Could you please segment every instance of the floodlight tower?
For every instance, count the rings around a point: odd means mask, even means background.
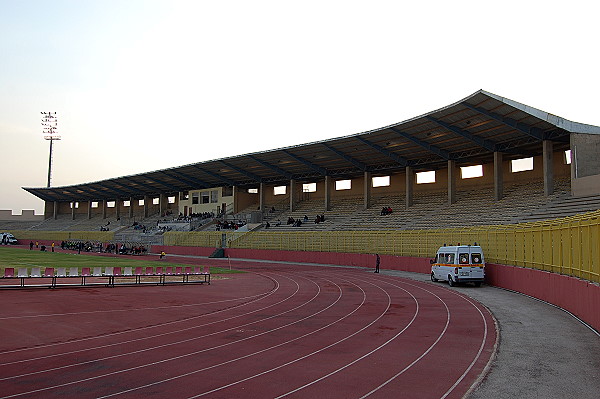
[[[49,161],[47,183],[47,187],[50,187],[51,183],[51,176],[53,148],[53,141],[57,140],[61,140],[61,136],[57,134],[57,119],[56,112],[41,112],[42,116],[42,124],[44,140],[50,140]]]

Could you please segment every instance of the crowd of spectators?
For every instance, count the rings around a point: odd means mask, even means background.
[[[101,242],[83,241],[62,241],[59,247],[63,250],[69,250],[81,252],[87,252],[108,253],[132,255],[142,255],[147,253],[147,250],[144,245],[129,243],[107,243],[105,247]]]
[[[142,230],[143,233],[146,233],[147,229],[148,228],[144,225],[137,222],[134,222],[132,225],[133,229],[136,230]]]
[[[81,241],[62,241],[59,247],[63,250],[75,250],[89,252],[103,252],[103,247],[101,242]]]
[[[191,221],[194,220],[201,220],[210,218],[214,218],[215,216],[214,212],[204,212],[200,213],[193,213],[188,216],[184,216],[180,213],[178,218],[177,220]]]
[[[237,221],[223,221],[217,220],[216,224],[215,222],[217,232],[218,231],[221,230],[237,230],[241,227],[242,227],[246,224],[245,222],[241,220]]]
[[[381,216],[390,215],[393,211],[391,207],[383,207],[380,214]]]

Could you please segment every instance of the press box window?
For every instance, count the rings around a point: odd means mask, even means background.
[[[285,195],[286,193],[286,186],[278,186],[274,187],[274,195]]]
[[[201,195],[201,202],[202,204],[206,204],[210,202],[210,192],[202,192]]]

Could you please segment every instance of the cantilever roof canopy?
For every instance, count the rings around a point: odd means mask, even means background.
[[[459,165],[492,162],[494,152],[503,152],[508,159],[541,154],[541,140],[553,140],[556,149],[569,149],[569,133],[600,134],[600,127],[573,122],[514,101],[480,90],[464,99],[440,109],[390,126],[352,135],[289,147],[207,161],[166,169],[69,186],[45,188],[23,188],[44,201],[79,201],[124,198],[141,198],[146,195],[172,194],[183,191],[223,186],[255,187],[261,182],[269,184],[285,184],[291,179],[302,181],[314,181],[329,176],[336,178],[349,178],[361,175],[366,171],[382,175],[402,171],[408,165],[418,171],[445,168],[448,160],[455,160]]]

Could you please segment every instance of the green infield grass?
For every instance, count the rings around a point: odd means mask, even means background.
[[[56,252],[49,252],[33,251],[17,248],[13,248],[2,246],[0,249],[0,276],[4,276],[4,268],[11,267],[16,269],[20,267],[38,267],[42,268],[49,267],[79,267],[80,272],[82,267],[132,267],[134,268],[139,266],[144,267],[150,266],[155,267],[164,265],[165,263],[171,266],[202,266],[201,263],[192,265],[188,264],[181,264],[168,261],[168,257],[160,262],[148,259],[158,257],[154,255],[142,255],[137,259],[102,256],[91,255],[84,252],[80,254]],[[239,271],[216,267],[210,267],[211,274],[242,273]]]

